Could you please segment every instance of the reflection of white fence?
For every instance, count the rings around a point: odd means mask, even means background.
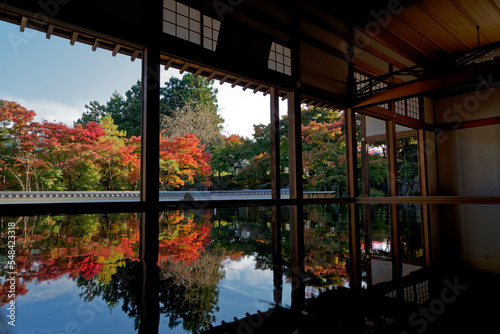
[[[141,197],[139,191],[34,191],[30,192],[16,191],[0,191],[0,202],[34,202],[57,201],[83,201],[110,200],[114,199],[136,201]],[[242,199],[248,198],[251,199],[271,199],[271,189],[264,189],[262,190],[240,190],[218,191],[160,191],[159,195],[161,200],[181,200],[191,196],[194,200],[198,199],[207,200],[219,200]],[[334,192],[310,191],[304,193],[304,198],[330,198],[335,197]],[[281,198],[289,198],[289,189],[281,189]]]

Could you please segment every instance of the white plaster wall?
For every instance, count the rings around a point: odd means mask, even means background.
[[[437,150],[438,180],[439,194],[444,195],[469,196],[500,196],[500,124],[445,132],[436,138]],[[446,214],[441,214],[440,218],[442,245],[454,251],[441,250],[449,257],[454,257],[467,266],[481,270],[500,273],[500,205],[480,205],[465,204],[454,206],[453,210],[445,209]],[[435,101],[436,118],[437,124],[454,120],[458,122],[500,116],[500,92],[495,91],[483,90],[479,94],[475,92],[454,97]]]

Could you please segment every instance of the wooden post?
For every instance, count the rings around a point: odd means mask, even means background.
[[[301,116],[300,103],[300,97],[298,92],[288,92],[288,117],[289,127],[288,132],[289,154],[289,180],[290,198],[297,199],[299,203],[303,198],[303,179],[302,156]]]
[[[147,206],[157,206],[159,199],[159,126],[160,104],[160,48],[152,43],[151,46],[146,47],[143,51],[142,74],[142,127],[141,146],[141,201],[146,203]]]
[[[419,180],[420,196],[429,196],[428,185],[427,163],[426,140],[425,141],[426,135],[424,129],[419,129],[417,132],[418,159],[419,171]],[[431,244],[430,221],[430,208],[428,204],[421,204],[421,213],[422,235],[424,254],[425,267],[430,267],[431,263]]]
[[[355,111],[351,109],[347,109],[344,114],[346,150],[347,178],[347,189],[348,197],[355,198],[358,194],[357,165],[357,152],[356,129],[356,115]],[[349,250],[350,264],[350,285],[351,289],[361,289],[361,260],[360,237],[359,216],[356,204],[354,203],[350,203],[347,205],[348,209]]]
[[[365,263],[366,281],[368,286],[371,286],[372,282],[371,260],[372,250],[371,216],[371,208],[370,204],[363,204],[363,215],[362,219],[363,223],[365,250]],[[361,147],[362,181],[362,191],[363,197],[370,197],[370,183],[369,160],[369,148],[366,139],[366,115],[360,115],[361,127]]]
[[[396,135],[396,124],[394,118],[386,122],[387,149],[388,169],[388,192],[390,197],[398,196],[398,177],[397,168]],[[389,214],[391,234],[391,247],[393,280],[398,281],[399,282],[402,277],[402,263],[399,228],[399,206],[396,204],[389,204]]]
[[[387,149],[388,175],[388,192],[389,196],[398,196],[397,162],[396,151],[396,124],[394,119],[392,119],[386,122]]]
[[[279,89],[272,87],[270,96],[271,104],[271,172],[271,185],[272,199],[281,199],[281,187],[280,168],[281,170],[280,161],[280,144],[279,121]]]
[[[159,232],[158,219],[159,191],[159,126],[160,104],[160,50],[159,43],[162,32],[162,22],[163,2],[159,0],[145,2],[144,10],[144,46],[142,64],[142,125],[141,148],[141,187],[140,196],[141,202],[145,204],[145,211],[141,213],[140,255],[142,286],[139,305],[140,315],[139,333],[158,333],[159,319],[159,287],[158,248]]]
[[[289,127],[288,132],[289,154],[289,184],[290,198],[296,200],[294,205],[290,205],[290,231],[291,253],[292,277],[292,308],[301,309],[305,301],[304,264],[304,250],[303,187],[302,144],[301,121],[301,68],[300,60],[301,54],[300,37],[300,11],[292,1],[289,5],[290,13],[290,40],[292,76],[294,86],[288,94],[288,117]]]

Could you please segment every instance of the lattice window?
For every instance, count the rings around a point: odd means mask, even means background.
[[[419,101],[417,97],[412,97],[414,98],[409,98],[407,101],[407,116],[417,119],[421,118],[420,117],[420,110]]]
[[[405,100],[399,100],[394,103],[395,112],[398,114],[405,115],[406,113],[405,114],[406,107]]]
[[[369,77],[365,75],[358,72],[354,72],[354,76],[356,80],[356,88],[358,91],[363,88],[369,84],[369,81],[366,81],[370,78]],[[364,82],[361,82],[362,81]]]
[[[419,100],[417,97],[413,97],[408,99],[396,101],[394,104],[395,112],[398,114],[410,117],[416,119],[420,119],[420,107]]]
[[[203,18],[203,46],[208,49],[214,51],[216,50],[217,43],[220,27],[221,21],[217,20],[204,15]]]
[[[268,68],[279,72],[287,75],[291,75],[291,49],[277,43],[273,42],[271,46],[271,49],[268,62]]]
[[[173,0],[163,0],[163,32],[205,47],[210,50],[215,51],[221,22],[205,15],[202,16],[201,12],[195,9]]]

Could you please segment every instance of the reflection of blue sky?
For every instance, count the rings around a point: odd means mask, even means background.
[[[71,333],[135,333],[134,329],[133,320],[121,311],[121,304],[114,308],[111,312],[101,298],[96,298],[91,302],[85,302],[79,296],[81,290],[76,288],[76,283],[66,276],[56,280],[39,284],[31,283],[26,286],[29,290],[27,294],[16,299],[16,327],[11,329],[11,334],[48,334]],[[0,309],[2,316],[5,320],[6,305]]]
[[[246,313],[255,314],[259,310],[263,312],[274,306],[273,291],[273,272],[269,269],[264,270],[256,269],[255,256],[247,256],[238,261],[224,261],[225,278],[219,283],[219,311],[215,313],[215,321],[214,326],[220,325],[222,321],[228,322],[233,322],[235,317],[240,319],[246,316]],[[160,320],[160,333],[186,333],[182,328],[182,324],[171,330],[168,327],[168,319],[161,315]],[[290,305],[290,293],[291,289],[290,285],[285,283],[283,290],[283,305]]]
[[[234,261],[225,265],[225,277],[219,286],[220,290],[219,303],[220,311],[216,316],[217,325],[223,320],[227,322],[233,321],[234,317],[240,318],[245,316],[247,312],[251,314],[256,313],[258,309],[263,312],[274,306],[273,291],[274,291],[273,280],[273,271],[269,269],[265,270],[256,269],[256,264],[254,256],[249,256],[238,261]],[[283,305],[289,305],[289,295],[284,291],[283,300]],[[283,290],[289,290],[285,286]]]
[[[77,288],[74,280],[66,276],[56,280],[39,283],[34,282],[27,285],[28,293],[16,299],[16,327],[12,329],[11,334],[49,334],[72,333],[135,333],[133,320],[121,311],[121,302],[111,312],[99,296],[91,302],[85,302],[79,295],[82,291]],[[232,322],[234,317],[243,318],[247,312],[253,314],[259,310],[263,312],[274,306],[273,293],[273,272],[269,269],[264,270],[256,269],[255,256],[247,256],[238,261],[230,261],[224,262],[225,277],[219,284],[219,310],[215,315],[216,319],[213,325],[217,326],[223,321]],[[172,329],[168,329],[168,318],[160,315],[160,333],[186,333],[181,324]],[[290,284],[284,283],[283,292],[283,305],[290,305]],[[6,319],[6,305],[0,309],[2,318]]]

